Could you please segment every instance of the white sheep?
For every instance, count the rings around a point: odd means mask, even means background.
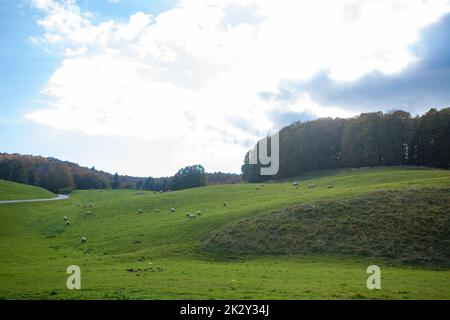
[[[176,211],[175,208],[170,208],[170,211],[173,213]]]
[[[155,213],[158,213],[160,210],[159,209],[155,209]]]
[[[82,238],[81,236],[81,243],[83,244],[87,242],[87,238],[83,236]]]
[[[64,221],[68,221],[68,217],[66,216],[64,216],[63,219]]]
[[[143,213],[143,211],[144,210],[140,209],[138,211],[139,214]]]
[[[337,187],[333,184],[327,186],[328,189]]]
[[[90,211],[86,211],[85,214],[86,216],[91,215],[92,212]]]
[[[189,220],[189,221],[193,219],[196,219],[196,216],[191,213],[187,213],[186,215]]]
[[[200,217],[202,213],[201,211],[197,211],[197,217]]]

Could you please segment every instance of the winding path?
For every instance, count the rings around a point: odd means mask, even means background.
[[[35,202],[39,202],[50,201],[61,200],[65,200],[69,198],[69,196],[67,195],[58,195],[58,196],[54,198],[44,199],[36,199],[18,200],[6,200],[0,201],[0,204],[5,203],[16,203]]]

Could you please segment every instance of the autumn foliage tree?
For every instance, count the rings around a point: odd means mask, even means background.
[[[75,189],[99,189],[108,188],[112,185],[110,175],[103,172],[78,166],[78,165],[70,162],[62,161],[52,158],[46,158],[38,156],[23,155],[17,154],[0,154],[0,179],[39,186],[58,194],[63,188],[66,192]]]

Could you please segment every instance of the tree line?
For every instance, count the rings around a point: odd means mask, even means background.
[[[96,189],[128,189],[161,191],[178,190],[188,188],[203,186],[209,183],[213,184],[218,183],[236,183],[241,180],[239,174],[206,173],[203,167],[200,165],[189,166],[179,170],[174,176],[157,178],[149,177],[135,177],[109,173],[97,170],[94,167],[90,168],[79,166],[78,164],[49,157],[15,154],[0,153],[0,179],[38,186],[56,193],[69,193],[77,189],[81,190]],[[211,178],[211,182],[207,181]]]
[[[111,185],[111,180],[108,173],[98,171],[94,168],[89,169],[70,162],[59,160],[51,157],[47,158],[38,156],[0,153],[0,179],[38,186],[56,193],[68,193],[75,189],[98,189],[109,188]]]
[[[270,179],[279,179],[297,176],[309,171],[350,167],[411,165],[450,169],[450,107],[439,110],[431,109],[422,116],[412,117],[410,113],[399,110],[387,113],[377,112],[360,114],[356,117],[346,119],[340,118],[323,118],[307,122],[296,122],[280,130],[279,135],[279,172],[274,176],[266,176],[260,175],[260,165],[249,164],[249,153],[246,154],[242,168],[242,177],[244,181],[253,182],[258,182]]]

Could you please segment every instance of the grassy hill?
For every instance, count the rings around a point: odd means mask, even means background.
[[[432,214],[442,221],[448,221],[449,212],[441,212],[442,205],[448,204],[446,191],[450,185],[450,171],[407,168],[380,168],[376,169],[343,170],[307,177],[317,185],[316,189],[294,188],[291,182],[259,184],[219,185],[167,193],[139,192],[131,190],[96,190],[75,192],[69,200],[53,202],[0,205],[0,298],[89,299],[93,298],[142,299],[233,299],[388,298],[426,298],[449,299],[450,271],[446,266],[448,261],[430,261],[427,266],[410,261],[406,264],[393,257],[382,254],[372,256],[336,245],[336,250],[294,250],[281,255],[279,251],[254,251],[251,256],[242,256],[230,245],[205,251],[205,243],[219,233],[235,227],[237,221],[254,221],[255,225],[275,212],[275,216],[313,203],[320,207],[307,213],[321,215],[329,207],[328,220],[339,216],[332,204],[341,201],[351,210],[337,223],[342,226],[347,218],[356,226],[363,222],[363,210],[374,216],[367,209],[378,202],[399,207],[406,205],[388,196],[391,191],[401,199],[403,194],[427,195],[429,190],[440,192],[431,198],[439,207]],[[424,227],[417,230],[402,224],[408,213],[406,209],[399,212],[402,218],[396,225],[399,233],[423,231],[427,237],[436,237],[435,241],[448,241],[448,225],[441,225],[441,234],[427,227],[438,228],[418,211],[411,213],[411,220],[415,224],[425,221]],[[382,272],[382,290],[371,291],[366,288],[366,267],[372,264],[380,265]],[[82,290],[68,290],[65,285],[67,277],[66,267],[73,264],[80,266],[82,273]],[[420,237],[410,234],[411,246],[425,246]],[[187,220],[186,213],[200,211],[202,216],[192,221]],[[369,199],[359,211],[356,199]],[[333,232],[331,219],[323,230]],[[66,226],[62,217],[67,215],[71,224]],[[256,236],[258,231],[241,228]],[[87,237],[87,243],[81,244],[81,236]],[[440,259],[449,259],[440,250]],[[335,184],[337,188],[327,189],[328,184]],[[261,237],[267,235],[266,230],[261,228]],[[357,246],[359,239],[349,239]],[[370,248],[384,248],[372,243]],[[443,192],[445,200],[438,200]],[[176,213],[171,213],[170,208],[176,208]],[[388,216],[394,219],[392,210]],[[318,223],[311,217],[311,223]]]
[[[12,182],[10,181],[0,180],[0,200],[15,200],[38,199],[43,199],[55,197],[55,195],[49,191],[38,187]]]
[[[337,199],[313,202],[276,212],[236,221],[208,237],[204,242],[203,248],[231,255],[316,253],[348,254],[394,259],[406,263],[450,267],[450,188],[424,188],[422,189],[378,191],[347,199]]]

